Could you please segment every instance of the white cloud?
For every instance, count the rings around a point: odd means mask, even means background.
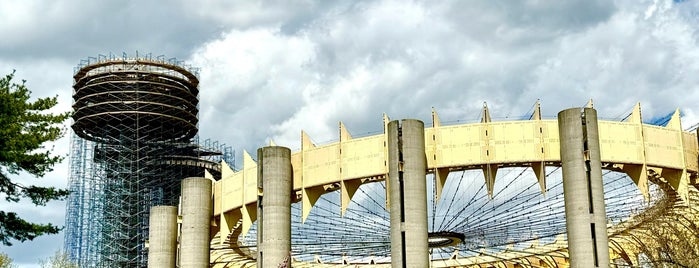
[[[252,151],[257,148],[249,145],[262,146],[267,138],[271,137],[270,125],[283,121],[287,115],[295,112],[304,97],[300,93],[306,88],[311,87],[313,75],[305,70],[305,66],[313,57],[313,45],[302,37],[284,36],[274,29],[264,28],[258,28],[242,31],[233,31],[199,49],[191,59],[191,63],[202,68],[200,100],[202,104],[200,114],[202,135],[224,141],[231,141],[237,145]]]

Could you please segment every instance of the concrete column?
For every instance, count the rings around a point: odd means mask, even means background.
[[[287,147],[270,146],[257,149],[258,161],[258,194],[257,211],[258,219],[257,242],[258,248],[257,267],[277,267],[281,262],[290,261],[291,241],[291,206],[292,176],[293,172],[290,160],[291,152]]]
[[[558,118],[562,172],[568,244],[571,268],[609,267],[609,250],[606,223],[606,217],[600,155],[599,137],[596,111],[591,108],[573,108],[559,112]]]
[[[176,266],[177,243],[177,218],[178,212],[176,206],[155,206],[150,208],[149,225],[148,268],[172,268]]]
[[[391,263],[393,268],[401,268],[408,267],[423,268],[429,266],[428,232],[427,213],[426,180],[426,164],[424,130],[424,123],[418,120],[407,120],[391,121],[388,125],[388,151],[390,206]]]
[[[181,207],[182,219],[180,249],[180,267],[185,268],[198,268],[209,267],[210,247],[210,227],[213,210],[212,193],[212,182],[209,178],[191,177],[182,180],[182,194]]]

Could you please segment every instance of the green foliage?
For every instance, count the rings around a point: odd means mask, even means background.
[[[0,253],[0,268],[14,268],[17,266],[13,264],[13,260],[5,253]]]
[[[70,116],[69,112],[57,114],[47,112],[57,104],[57,97],[47,98],[41,98],[30,102],[30,91],[26,88],[24,80],[19,84],[12,82],[14,72],[0,79],[0,191],[8,202],[17,202],[22,198],[29,198],[35,205],[42,206],[52,200],[62,200],[70,193],[66,190],[49,187],[41,187],[33,185],[23,185],[15,182],[9,177],[25,172],[39,178],[52,170],[53,166],[61,161],[64,157],[51,155],[52,148],[46,148],[45,143],[57,140],[64,134],[61,124]],[[15,213],[0,211],[0,241],[5,245],[11,246],[10,239],[21,241],[31,240],[39,235],[57,233],[61,229],[50,224],[36,224],[28,222],[18,217]]]
[[[40,266],[43,268],[78,268],[78,265],[73,262],[69,260],[67,253],[61,250],[57,250],[54,255],[44,260],[40,260]]]

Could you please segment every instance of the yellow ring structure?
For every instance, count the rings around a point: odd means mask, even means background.
[[[643,244],[643,234],[649,225],[670,220],[680,213],[691,224],[699,224],[696,207],[689,206],[699,200],[697,177],[699,170],[697,134],[683,131],[678,110],[665,127],[643,124],[638,103],[628,120],[623,122],[600,120],[598,124],[603,169],[625,172],[633,180],[645,198],[649,199],[649,181],[658,184],[665,193],[665,198],[652,208],[617,225],[608,227],[611,259],[622,259],[630,263],[636,263],[636,257]],[[531,120],[492,122],[485,106],[481,123],[442,125],[436,112],[432,113],[433,125],[425,129],[426,158],[429,172],[435,174],[437,201],[450,171],[482,169],[489,195],[492,195],[496,171],[503,167],[531,167],[538,178],[542,191],[546,191],[545,166],[560,166],[558,125],[556,120],[541,120],[538,103]],[[386,134],[357,138],[352,137],[341,122],[339,128],[339,141],[321,146],[313,144],[307,133],[301,132],[302,150],[292,154],[293,186],[298,201],[302,201],[302,216],[304,221],[321,194],[337,190],[341,191],[341,209],[343,214],[355,192],[361,184],[385,179],[388,172],[387,159]],[[253,253],[231,247],[230,243],[236,244],[239,234],[246,234],[256,219],[257,181],[257,165],[248,153],[244,153],[243,166],[240,171],[233,171],[223,163],[221,180],[214,184],[214,212],[212,224],[217,238],[212,243],[211,259],[215,267],[254,267]],[[495,256],[460,257],[456,254],[448,260],[433,261],[434,267],[520,267],[512,263],[527,264],[536,267],[567,267],[567,242],[559,238],[551,244],[544,245],[532,244],[532,250],[503,252]],[[294,267],[360,267],[365,266],[390,268],[390,264],[322,264],[318,263],[294,263]],[[384,124],[389,121],[384,115]]]

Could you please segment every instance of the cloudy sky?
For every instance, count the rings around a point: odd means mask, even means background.
[[[435,107],[444,122],[468,122],[478,120],[483,101],[487,102],[494,120],[518,119],[528,115],[537,98],[541,100],[543,116],[553,118],[561,109],[584,105],[591,97],[602,118],[620,119],[626,116],[637,101],[642,103],[644,119],[650,120],[682,108],[685,128],[699,122],[699,0],[691,1],[538,1],[225,1],[221,0],[169,1],[11,0],[0,0],[0,76],[16,70],[16,79],[26,79],[34,97],[59,96],[58,111],[70,110],[73,67],[91,55],[115,53],[164,55],[181,59],[201,68],[201,90],[200,135],[234,146],[239,158],[243,149],[252,152],[272,139],[278,144],[300,149],[300,132],[305,129],[317,144],[338,139],[338,121],[343,121],[355,137],[382,131],[382,113],[394,119],[417,118],[429,122],[431,107]],[[63,234],[44,237],[0,249],[10,255],[22,267],[31,267],[63,246]],[[9,204],[0,199],[0,210],[15,210],[27,219],[63,225],[65,203],[57,202],[38,208],[25,203]],[[65,186],[70,168],[64,163],[42,180],[21,178],[26,183]],[[55,143],[57,154],[68,154],[68,138]]]

